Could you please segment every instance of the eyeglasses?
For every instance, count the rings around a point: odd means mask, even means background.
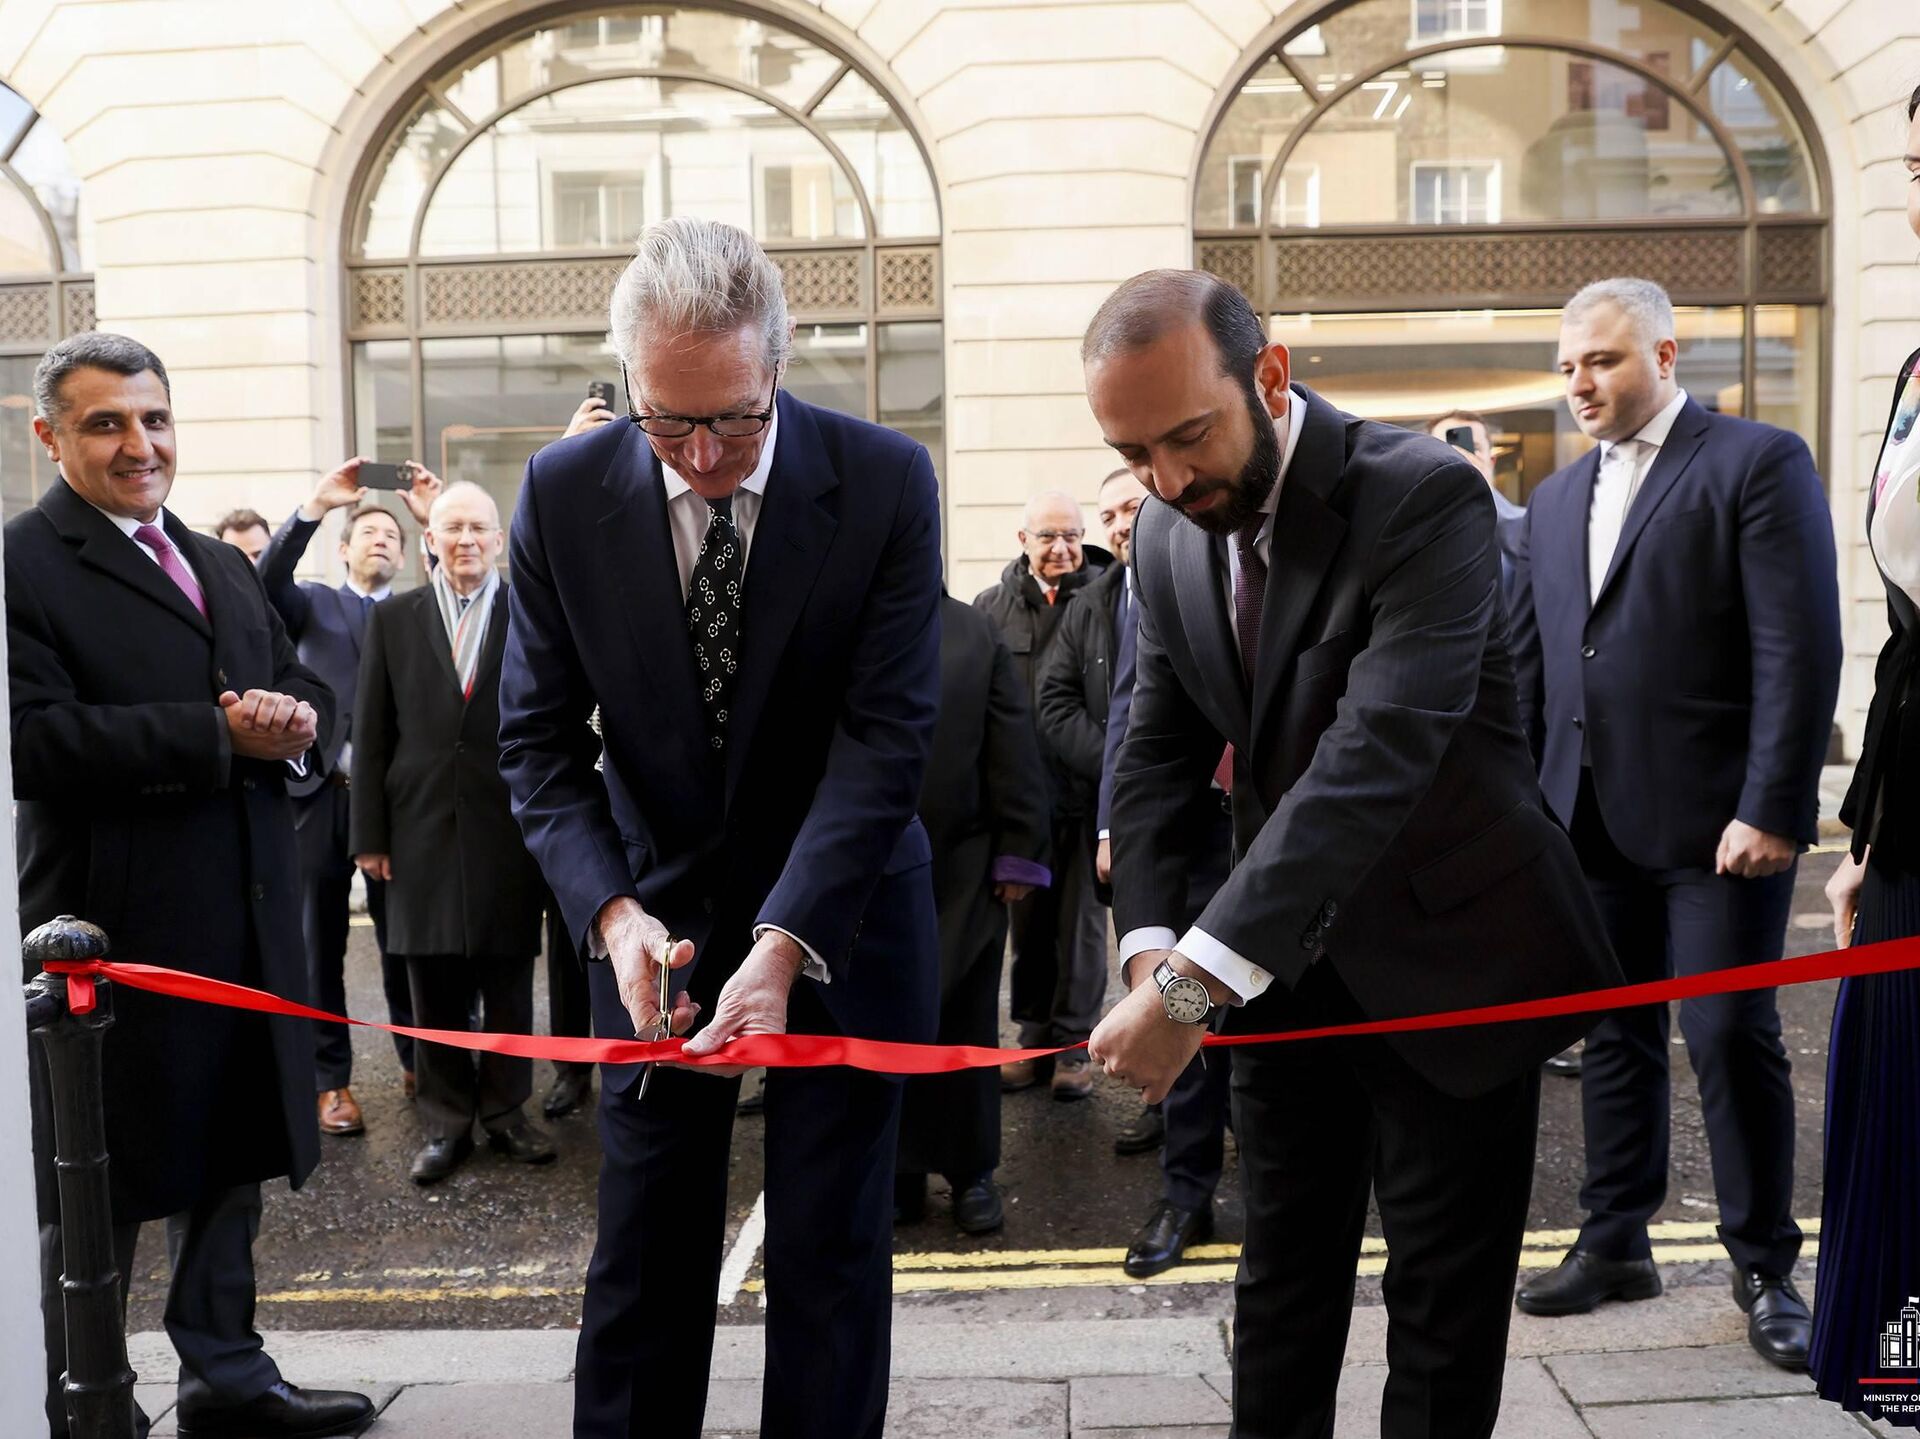
[[[1062,531],[1056,530],[1046,530],[1034,532],[1031,537],[1048,546],[1063,541],[1070,545],[1077,544],[1083,540],[1085,531],[1075,529]]]
[[[629,397],[629,418],[643,432],[658,438],[676,439],[688,437],[700,426],[704,426],[717,436],[724,439],[747,438],[762,432],[774,416],[779,377],[776,373],[765,410],[755,413],[701,417],[641,414],[634,410],[630,384],[626,385]],[[623,385],[628,378],[622,366]]]

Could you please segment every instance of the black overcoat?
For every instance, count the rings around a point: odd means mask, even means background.
[[[217,696],[223,690],[273,689],[306,700],[320,712],[322,746],[334,723],[332,692],[300,663],[251,566],[237,549],[194,533],[168,514],[164,528],[198,575],[210,613],[204,620],[149,555],[62,481],[6,526],[4,557],[13,770],[23,931],[65,912],[102,925],[116,957],[236,981],[304,1002],[307,991],[287,765],[234,756]],[[311,1030],[306,1020],[261,1017],[115,987],[116,1022],[104,1044],[105,1115],[114,1215],[120,1223],[169,1215],[224,1187],[285,1175],[298,1186],[317,1161]],[[43,1060],[36,1044],[33,1057],[36,1156],[42,1216],[56,1216]]]
[[[946,595],[941,604],[941,704],[919,808],[932,847],[934,892],[940,932],[941,990],[944,1001],[977,962],[999,962],[1006,932],[1006,910],[992,896],[992,863],[1003,855],[1046,866],[1050,836],[1046,776],[1021,685],[1009,651],[983,613]]]
[[[373,608],[363,649],[353,730],[350,844],[353,854],[388,854],[394,871],[386,890],[388,952],[403,956],[517,957],[538,953],[545,893],[537,867],[526,849],[498,766],[499,684],[508,624],[508,589],[498,586],[470,699],[462,695],[434,589],[425,585]]]

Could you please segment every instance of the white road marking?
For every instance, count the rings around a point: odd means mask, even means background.
[[[765,1193],[761,1191],[724,1262],[720,1277],[718,1300],[720,1307],[728,1306],[737,1298],[763,1242],[765,1229]]]

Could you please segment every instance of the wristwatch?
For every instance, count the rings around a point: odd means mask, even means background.
[[[1169,1019],[1181,1024],[1204,1025],[1215,1009],[1205,985],[1198,980],[1177,974],[1166,959],[1162,959],[1153,972],[1152,981],[1160,991],[1165,1013]]]

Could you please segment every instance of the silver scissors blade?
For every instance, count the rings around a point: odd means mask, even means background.
[[[657,998],[658,1021],[650,1038],[656,1042],[671,1037],[670,1009],[671,957],[678,942],[670,936],[663,941],[657,960],[659,975]],[[649,1063],[644,1069],[636,1097],[636,1104],[644,1100],[647,1088],[658,1063]]]

